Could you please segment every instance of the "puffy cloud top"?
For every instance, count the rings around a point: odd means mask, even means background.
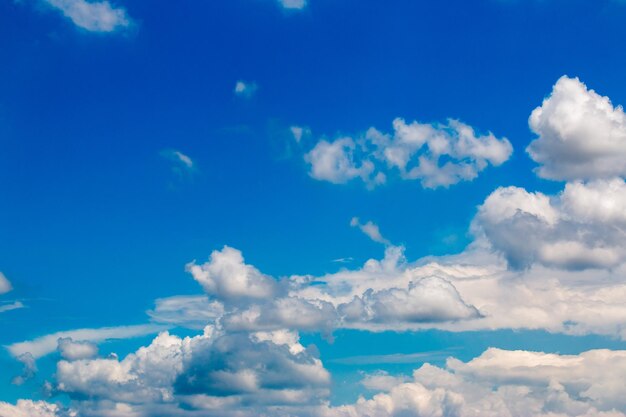
[[[614,107],[609,98],[597,94],[594,90],[590,90],[579,79],[562,76],[554,86],[551,95],[544,100],[542,105],[533,111],[529,120],[530,128],[539,136],[526,148],[531,158],[540,164],[537,170],[538,175],[544,178],[558,180],[585,180],[626,176],[626,115],[621,106]]]
[[[472,180],[489,165],[498,166],[508,160],[513,150],[512,146],[506,138],[497,139],[492,133],[477,135],[473,128],[457,120],[449,120],[447,124],[407,123],[399,117],[393,121],[393,133],[384,133],[372,127],[358,138],[342,137],[333,141],[321,139],[310,152],[305,155],[305,160],[310,166],[310,174],[313,178],[341,184],[359,177],[370,187],[384,183],[389,173],[394,170],[398,172],[401,178],[409,180],[419,180],[424,188],[447,187],[462,181]]]

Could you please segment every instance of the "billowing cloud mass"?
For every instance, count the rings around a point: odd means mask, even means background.
[[[91,32],[111,32],[128,27],[132,23],[124,8],[112,6],[108,1],[95,1],[91,2],[86,0],[43,0],[51,6],[57,9],[77,26]]]
[[[127,404],[127,410],[140,409],[147,404],[170,404],[189,403],[207,413],[229,413],[229,409],[242,410],[249,409],[248,413],[260,412],[266,407],[289,404],[317,403],[328,395],[330,376],[319,360],[300,344],[298,334],[288,331],[241,333],[226,333],[209,325],[201,335],[181,338],[165,332],[156,337],[149,346],[143,347],[121,360],[114,358],[69,361],[63,360],[58,363],[56,390],[66,393],[80,401],[86,398],[97,398],[97,402],[84,402],[81,407],[98,416],[98,409],[108,402]],[[136,415],[151,415],[148,411]]]
[[[542,105],[533,111],[529,120],[530,128],[539,136],[526,148],[532,159],[540,164],[537,173],[544,178],[559,180],[587,180],[626,176],[626,116],[621,106],[614,107],[609,98],[597,94],[594,90],[590,90],[577,78],[571,78],[564,76],[557,81],[550,96],[545,99]]]
[[[384,133],[372,127],[359,137],[343,137],[330,141],[322,139],[305,156],[305,161],[309,164],[311,177],[341,185],[358,177],[370,187],[384,183],[391,173],[396,172],[402,179],[419,181],[424,188],[448,187],[462,181],[471,181],[489,165],[498,166],[508,160],[513,151],[511,143],[505,138],[499,139],[492,134],[477,135],[473,128],[457,120],[450,120],[445,124],[406,123],[403,119],[398,118],[393,121],[393,133]]]
[[[562,269],[613,268],[626,261],[626,183],[621,179],[599,180],[586,183],[578,182],[568,183],[563,191],[554,197],[537,192],[533,193],[517,187],[499,188],[491,194],[480,208],[474,224],[476,233],[483,233],[495,249],[503,254],[512,268],[526,268],[535,263]]]
[[[451,358],[444,369],[427,364],[414,371],[412,380],[407,381],[403,378],[375,378],[365,382],[387,389],[369,399],[361,398],[354,404],[321,410],[318,415],[326,417],[350,417],[365,416],[388,417],[437,417],[441,416],[478,417],[562,417],[570,416],[601,417],[623,417],[626,409],[626,389],[623,383],[623,376],[626,372],[626,351],[597,350],[584,352],[579,355],[562,355],[523,351],[508,351],[492,348],[467,363]]]

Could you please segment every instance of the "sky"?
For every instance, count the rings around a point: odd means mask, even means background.
[[[0,417],[626,417],[626,115],[621,105],[626,103],[626,3],[619,0],[137,0],[0,0],[0,315]]]

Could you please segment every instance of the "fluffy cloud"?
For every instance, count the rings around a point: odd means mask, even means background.
[[[18,400],[15,406],[5,402],[0,402],[0,417],[72,417],[77,415],[73,412],[64,413],[58,405],[48,403],[44,401]]]
[[[187,271],[191,273],[194,279],[199,282],[208,294],[213,295],[226,302],[239,302],[251,299],[265,299],[276,294],[277,288],[275,281],[270,277],[263,274],[253,266],[245,264],[242,254],[239,250],[226,246],[220,251],[215,251],[211,253],[209,261],[201,265],[191,263],[187,265]]]
[[[25,353],[16,358],[18,361],[22,363],[23,367],[22,373],[12,379],[12,384],[17,385],[21,385],[36,374],[37,368],[34,357],[29,353]]]
[[[447,124],[426,124],[415,121],[409,124],[399,118],[393,121],[393,133],[384,133],[372,128],[356,139],[349,137],[343,137],[330,142],[324,139],[320,140],[310,152],[305,155],[305,160],[310,166],[310,174],[313,178],[339,184],[344,183],[359,177],[370,187],[383,183],[391,171],[397,171],[404,180],[419,180],[424,188],[448,187],[459,182],[472,180],[489,165],[498,166],[508,160],[512,153],[512,146],[506,138],[498,139],[491,133],[484,135],[477,135],[472,127],[456,120],[449,120]]]
[[[601,96],[594,91],[589,89],[577,78],[571,78],[564,76],[557,81],[550,96],[545,99],[542,105],[533,111],[529,120],[530,128],[539,136],[527,148],[529,155],[540,165],[537,171],[540,177],[558,180],[585,180],[626,176],[626,116],[621,106],[614,107],[608,97]]]
[[[125,404],[126,412],[118,415],[152,415],[148,413],[131,414],[131,412],[150,404],[159,404],[175,406],[181,402],[205,410],[216,407],[213,411],[228,413],[230,408],[263,407],[282,404],[310,402],[317,403],[328,394],[330,376],[319,360],[300,344],[298,334],[289,331],[227,333],[209,325],[201,335],[181,338],[165,332],[156,337],[149,346],[143,347],[121,360],[114,358],[68,361],[60,361],[57,366],[57,390],[68,394],[79,402],[88,415],[98,415],[98,410],[108,403]],[[80,402],[87,398],[97,400]]]
[[[97,345],[84,341],[75,342],[70,338],[63,338],[58,340],[58,350],[62,358],[71,361],[91,358],[97,355],[98,351]]]
[[[560,194],[551,197],[540,193],[532,193],[517,187],[499,188],[488,197],[480,208],[474,223],[475,232],[484,234],[495,249],[503,253],[512,268],[526,268],[536,262],[546,266],[568,269],[603,268],[613,268],[626,260],[626,215],[626,183],[620,179],[568,183]]]
[[[43,0],[52,7],[59,10],[66,17],[72,21],[77,26],[88,31],[95,32],[111,32],[128,27],[132,23],[124,8],[112,6],[108,1],[97,1],[91,2],[84,0]]]
[[[408,382],[402,378],[386,376],[366,379],[365,383],[386,389],[370,399],[360,398],[355,404],[319,410],[318,415],[328,417],[348,417],[365,416],[388,417],[436,417],[440,416],[471,417],[564,417],[568,416],[603,417],[624,417],[626,391],[622,382],[623,376],[626,371],[626,351],[597,350],[585,352],[578,355],[561,355],[522,351],[506,351],[498,349],[489,349],[480,356],[466,363],[450,358],[445,369],[426,364],[414,372],[412,380]]]

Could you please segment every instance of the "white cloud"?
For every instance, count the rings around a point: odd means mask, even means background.
[[[365,224],[361,224],[358,217],[354,217],[351,219],[350,226],[358,228],[366,235],[375,242],[381,243],[385,245],[391,245],[390,241],[383,237],[377,225],[370,221],[366,222]]]
[[[71,361],[83,359],[89,359],[95,357],[98,353],[98,347],[94,343],[83,341],[74,341],[70,338],[62,338],[58,340],[58,350],[62,358]]]
[[[311,131],[309,128],[300,126],[292,125],[294,126],[290,126],[289,130],[294,140],[298,143],[300,143],[303,139],[308,137],[311,135]]]
[[[160,411],[174,409],[169,415],[184,415],[177,406],[181,401],[204,410],[200,415],[213,408],[213,412],[228,413],[250,407],[258,412],[268,406],[284,404],[301,404],[303,400],[319,403],[319,399],[327,395],[330,376],[319,360],[300,344],[297,333],[285,331],[248,333],[224,333],[219,328],[208,326],[202,335],[180,338],[165,332],[156,337],[149,346],[141,348],[121,360],[115,358],[69,361],[60,361],[57,366],[57,390],[69,394],[88,415],[101,415],[102,407],[111,402],[124,405],[119,415],[154,415],[146,410],[134,412],[146,406],[158,404]],[[87,397],[97,401],[84,401]]]
[[[71,417],[77,415],[73,413],[64,413],[58,405],[48,403],[44,401],[34,401],[21,399],[14,405],[0,401],[0,417],[60,417],[64,416]]]
[[[258,88],[257,84],[253,82],[247,82],[240,80],[237,81],[235,86],[234,93],[238,96],[246,98],[251,98],[256,92]]]
[[[134,326],[125,326],[94,329],[82,329],[58,332],[37,338],[33,340],[16,343],[6,346],[12,356],[17,357],[28,352],[36,359],[49,354],[57,350],[59,339],[70,338],[75,341],[87,341],[95,343],[113,339],[121,339],[137,337],[157,333],[165,328],[161,325],[138,325]]]
[[[357,138],[343,137],[330,142],[324,139],[320,140],[310,152],[305,155],[305,160],[310,166],[310,174],[313,178],[339,184],[345,183],[359,177],[370,187],[384,183],[388,175],[394,171],[398,172],[401,178],[408,180],[419,180],[422,186],[426,188],[448,187],[459,182],[472,180],[489,165],[498,166],[508,160],[512,153],[512,146],[506,138],[498,139],[491,133],[484,135],[477,135],[472,127],[456,120],[449,120],[447,124],[426,124],[415,122],[408,124],[402,119],[398,118],[393,121],[393,134],[382,133],[373,127]]]
[[[354,404],[322,409],[316,415],[327,417],[348,417],[365,416],[388,417],[435,417],[446,416],[469,417],[624,417],[626,391],[622,382],[626,366],[626,352],[605,350],[588,351],[577,355],[560,355],[535,352],[489,349],[480,356],[466,363],[453,359],[448,360],[446,368],[440,368],[425,364],[414,372],[412,380],[380,374],[364,381],[384,390],[370,399],[361,398]]]
[[[0,273],[0,295],[11,291],[12,289],[11,283],[9,281],[6,277],[1,271]]]
[[[132,23],[124,8],[112,6],[108,1],[97,1],[91,2],[84,0],[43,0],[51,6],[59,10],[77,26],[88,31],[95,32],[111,32],[128,27]]]
[[[278,2],[283,8],[288,9],[294,9],[299,10],[304,9],[307,5],[307,0],[277,0]]]
[[[225,302],[240,302],[249,299],[265,299],[273,296],[277,291],[275,281],[270,277],[263,274],[253,266],[245,264],[242,254],[239,250],[226,246],[220,251],[213,251],[208,262],[198,266],[195,262],[187,265],[187,271],[191,273],[194,279],[199,282],[207,293],[216,296]]]
[[[35,362],[35,358],[29,353],[25,353],[15,358],[22,363],[23,367],[22,373],[12,379],[12,384],[17,385],[21,385],[25,382],[30,379],[35,375],[37,371],[37,367]]]
[[[568,183],[560,194],[551,197],[540,193],[530,193],[521,188],[513,187],[499,188],[488,197],[480,208],[474,223],[474,233],[483,233],[495,249],[501,252],[513,268],[524,268],[536,263],[558,268],[571,269],[600,268],[613,268],[626,261],[626,185],[622,179],[598,180],[586,183]]]
[[[0,305],[0,313],[20,309],[25,307],[25,305],[20,301],[16,301],[12,302]]]
[[[214,323],[217,318],[221,317],[224,313],[224,308],[223,304],[217,301],[212,301],[202,294],[201,296],[174,296],[166,298],[156,299],[154,310],[149,310],[147,313],[155,322],[160,323],[171,324],[194,329],[202,329],[208,324]]]
[[[614,107],[608,97],[604,97],[589,89],[577,78],[562,76],[554,86],[551,95],[544,100],[543,104],[532,112],[529,121],[530,127],[539,137],[528,146],[527,150],[533,160],[540,164],[537,173],[544,178],[559,180],[585,180],[626,176],[626,116],[621,106]]]

